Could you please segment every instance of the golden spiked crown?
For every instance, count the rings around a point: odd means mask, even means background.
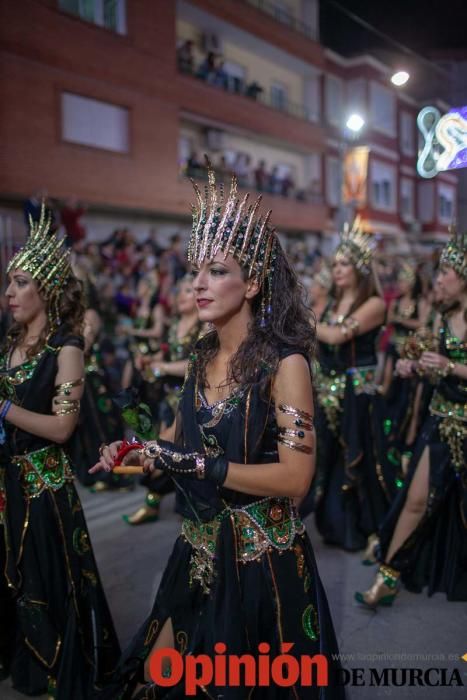
[[[199,266],[205,261],[212,260],[219,251],[223,253],[225,259],[229,254],[247,271],[249,275],[262,283],[267,275],[272,273],[277,248],[280,244],[275,233],[275,229],[269,225],[271,211],[264,213],[259,212],[261,196],[252,204],[248,205],[249,193],[240,199],[238,195],[237,177],[232,175],[229,195],[225,201],[222,184],[218,188],[214,171],[207,156],[208,183],[203,197],[197,184],[192,180],[197,200],[196,204],[192,206],[193,224],[188,249],[188,260],[193,265]]]
[[[467,233],[459,233],[453,225],[450,230],[451,234],[451,239],[442,250],[440,258],[440,265],[445,265],[451,267],[462,277],[467,279]]]
[[[406,281],[410,284],[414,283],[416,279],[416,272],[413,265],[406,262],[403,262],[400,268],[397,276],[400,281]]]
[[[57,299],[63,284],[72,274],[70,259],[70,251],[66,248],[64,239],[59,237],[57,233],[50,230],[51,224],[51,213],[46,214],[46,208],[43,200],[41,207],[39,222],[34,222],[31,216],[29,217],[30,233],[25,245],[13,257],[8,264],[7,272],[19,269],[30,273],[32,278],[36,280],[40,289],[47,300]]]
[[[348,257],[357,270],[365,275],[370,274],[373,252],[375,245],[374,238],[372,234],[365,232],[360,228],[360,218],[356,217],[351,229],[347,223],[341,236],[341,240],[335,254],[336,258],[340,256]]]

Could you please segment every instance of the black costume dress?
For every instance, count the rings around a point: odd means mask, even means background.
[[[409,467],[409,472],[404,488],[399,494],[381,528],[381,560],[385,556],[414,475],[425,448],[429,449],[429,492],[426,512],[414,531],[387,564],[401,572],[401,579],[408,589],[419,593],[424,586],[428,586],[428,593],[444,592],[449,600],[467,600],[467,381],[453,375],[440,379],[431,399],[428,416],[419,435]],[[451,333],[447,317],[443,316],[440,331],[440,352],[454,362],[467,365],[467,343],[457,338]]]
[[[400,465],[402,454],[406,452],[410,453],[411,446],[406,444],[406,436],[413,414],[416,389],[419,382],[417,378],[403,379],[393,372],[391,384],[385,397],[385,402],[383,426],[386,444],[384,450],[387,454],[389,459],[396,468]],[[405,343],[408,337],[413,331],[401,323],[395,322],[393,326],[393,332],[387,350],[386,358],[391,358],[394,368],[401,355]],[[400,308],[400,300],[396,300],[394,313],[408,320],[418,320],[418,306],[415,301],[404,313]]]
[[[311,504],[315,511],[317,528],[326,542],[351,551],[364,548],[369,535],[376,533],[397,490],[394,468],[384,457],[382,425],[383,402],[375,384],[376,364],[376,343],[380,330],[379,326],[340,345],[332,345],[319,342],[319,370],[316,378],[317,392],[316,425],[317,437],[317,470],[311,493]],[[330,306],[323,317],[325,321],[330,311]],[[309,508],[307,499],[305,508]]]
[[[1,522],[0,557],[4,563],[0,580],[3,591],[0,602],[14,611],[9,620],[9,648],[13,686],[20,692],[31,695],[48,692],[59,700],[85,700],[93,696],[113,670],[119,654],[119,646],[100,580],[79,498],[74,487],[71,464],[64,447],[21,430],[6,422],[7,440],[0,448],[0,516]],[[21,365],[8,369],[8,354],[0,355],[0,386],[2,394],[13,395],[13,402],[34,413],[50,415],[57,371],[57,356],[61,347],[70,345],[82,348],[82,338],[58,332],[49,341],[42,352]]]
[[[125,429],[119,410],[112,400],[112,392],[105,372],[102,365],[101,355],[98,340],[93,345],[85,359],[85,382],[78,427],[73,444],[73,452],[72,457],[78,479],[83,485],[88,486],[94,484],[96,480],[104,481],[111,487],[117,488],[132,483],[129,479],[114,474],[104,475],[90,475],[88,469],[94,465],[98,458],[100,446],[121,439]]]
[[[157,408],[157,414],[153,417],[157,429],[162,423],[169,427],[173,422],[176,414],[183,378],[178,376],[168,374],[162,376],[158,379],[160,402]],[[161,344],[161,350],[164,354],[163,362],[174,362],[188,360],[201,331],[201,324],[197,323],[185,336],[179,339],[177,334],[179,320],[175,319],[169,327],[166,340]],[[155,477],[148,473],[141,480],[141,484],[149,489],[150,493],[147,498],[147,502],[154,507],[159,501],[159,497],[164,496],[174,491],[174,482],[166,473]]]
[[[311,545],[291,498],[255,497],[216,486],[211,482],[177,476],[177,510],[183,517],[182,534],[177,540],[163,576],[151,613],[124,655],[118,679],[106,698],[130,698],[143,662],[150,652],[166,620],[171,617],[176,648],[182,655],[203,653],[215,658],[214,645],[221,640],[227,645],[227,654],[251,654],[257,658],[258,643],[266,641],[271,645],[270,659],[279,656],[281,641],[294,643],[292,656],[322,653],[328,655],[331,674],[337,665],[330,657],[338,650],[325,592],[319,577]],[[271,395],[273,375],[266,369],[261,370],[263,383],[237,389],[224,401],[208,406],[196,378],[195,360],[185,383],[179,407],[176,444],[190,450],[222,452],[234,463],[268,463],[278,461],[277,444],[277,427]],[[250,688],[208,685],[199,692],[199,697],[222,698],[227,700],[304,698],[343,699],[344,689],[336,685],[325,688],[302,687],[297,683],[292,689],[275,686]],[[183,680],[173,688],[162,688],[149,684],[137,694],[137,698],[186,698]]]

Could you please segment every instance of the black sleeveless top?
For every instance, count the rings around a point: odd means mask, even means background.
[[[332,370],[338,373],[342,373],[352,367],[360,367],[373,366],[377,364],[376,346],[381,327],[380,325],[366,333],[359,335],[345,343],[338,345],[334,345],[321,342],[318,343],[318,355],[321,369],[325,374],[329,374]],[[323,320],[325,323],[329,315],[331,307],[329,305],[323,315]]]
[[[257,382],[251,385],[238,387],[225,399],[209,406],[201,389],[197,384],[196,359],[191,365],[182,393],[177,420],[176,443],[191,451],[223,454],[231,462],[249,464],[278,462],[277,441],[277,426],[272,391],[274,371],[266,366],[259,371]],[[206,521],[212,519],[228,505],[244,505],[257,501],[258,497],[220,487],[208,481],[201,481],[176,476],[175,481],[177,486],[176,509],[184,517]],[[285,346],[280,353],[281,360],[293,354],[305,354],[299,349]],[[201,340],[197,347],[199,351]]]
[[[55,380],[57,372],[57,356],[63,346],[72,346],[84,349],[84,343],[82,337],[71,334],[64,328],[56,332],[49,340],[47,345],[34,357],[15,367],[8,368],[8,360],[11,349],[7,348],[0,355],[0,394],[9,396],[14,403],[30,411],[46,415],[51,415],[52,400],[55,392]],[[14,455],[25,454],[42,448],[50,444],[50,440],[33,435],[14,426],[6,420],[5,425],[7,437],[6,443],[0,446],[0,454],[8,459]]]

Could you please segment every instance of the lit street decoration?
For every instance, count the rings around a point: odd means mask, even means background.
[[[467,167],[467,106],[452,109],[446,114],[442,116],[437,108],[429,106],[422,109],[417,118],[417,123],[424,142],[423,147],[419,153],[417,164],[417,171],[423,178],[432,178],[442,171]]]

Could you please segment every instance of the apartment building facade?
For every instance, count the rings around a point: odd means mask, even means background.
[[[60,201],[72,195],[89,204],[88,229],[103,237],[120,221],[159,225],[162,221],[188,228],[192,189],[187,175],[193,174],[193,162],[207,153],[220,173],[243,167],[242,189],[261,190],[265,207],[273,210],[276,227],[291,234],[333,233],[341,215],[342,160],[355,145],[368,148],[366,194],[355,207],[368,230],[396,238],[409,232],[443,237],[455,208],[456,176],[440,175],[436,182],[420,183],[415,170],[417,105],[388,85],[387,69],[372,58],[345,59],[325,50],[319,41],[318,0],[163,0],[20,0],[1,4],[0,53],[4,70],[1,87],[4,112],[1,128],[3,165],[0,171],[0,201],[3,210],[19,213],[22,200],[41,188]],[[346,113],[358,107],[369,119],[357,142],[350,144],[342,128]],[[209,57],[216,62],[216,72],[209,70]],[[267,175],[267,184],[261,185],[261,168]]]

